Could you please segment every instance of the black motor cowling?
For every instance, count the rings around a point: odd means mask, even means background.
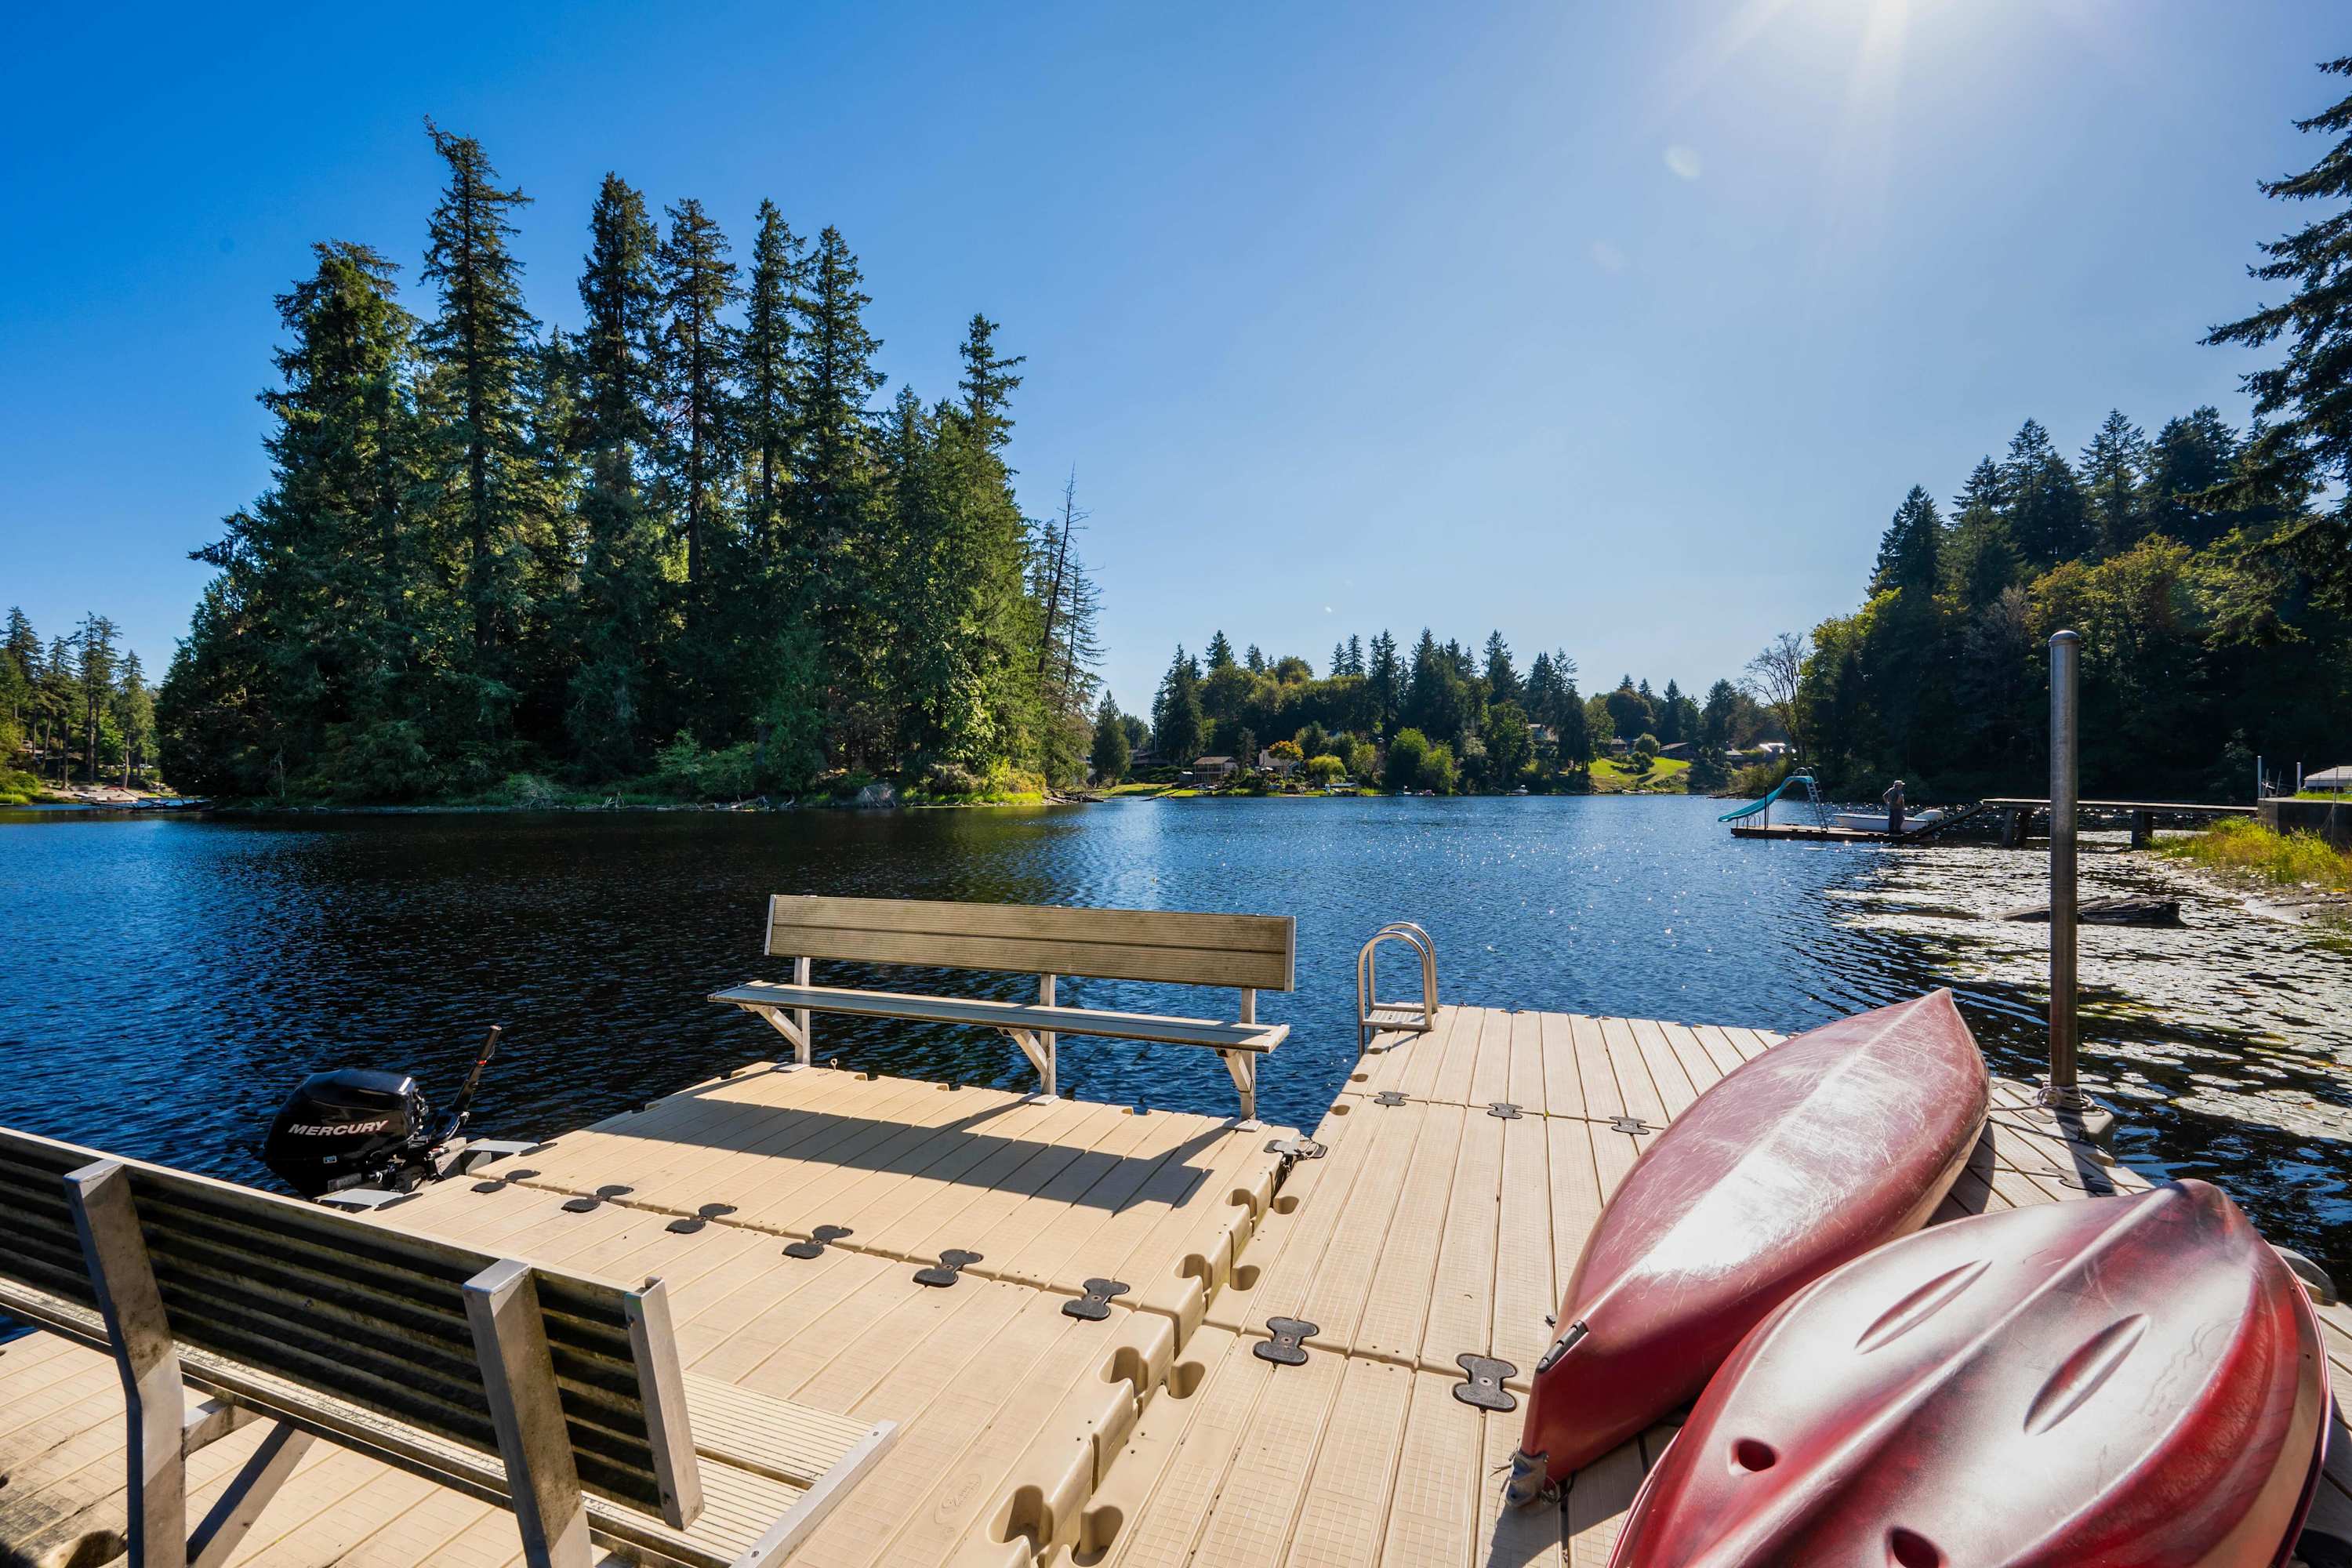
[[[274,1119],[262,1148],[262,1159],[270,1170],[306,1198],[362,1184],[405,1187],[428,1173],[434,1133],[429,1124],[429,1108],[413,1076],[391,1071],[348,1068],[311,1074],[298,1087]]]

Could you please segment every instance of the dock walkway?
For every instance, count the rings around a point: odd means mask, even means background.
[[[899,1440],[790,1560],[793,1564],[1547,1564],[1600,1568],[1642,1476],[1673,1432],[1663,1426],[1578,1474],[1560,1508],[1504,1514],[1499,1487],[1522,1413],[1486,1413],[1454,1398],[1464,1354],[1500,1358],[1520,1399],[1584,1237],[1644,1146],[1711,1083],[1777,1038],[1750,1029],[1448,1006],[1429,1036],[1378,1036],[1301,1152],[1286,1130],[826,1070],[742,1073],[698,1086],[382,1212],[378,1222],[614,1276],[657,1273],[668,1279],[689,1376],[789,1398],[855,1419],[904,1422]],[[0,1541],[36,1554],[121,1528],[121,1396],[108,1358],[41,1333],[0,1348]],[[317,1447],[232,1561],[254,1568],[495,1568],[521,1561],[512,1516],[347,1451]],[[2146,1185],[2032,1107],[2027,1085],[1997,1079],[1992,1124],[1939,1218]],[[2314,1525],[2352,1540],[2352,1436],[2339,1427]],[[257,1440],[252,1429],[203,1449],[190,1467],[201,1507]],[[2352,1315],[2323,1311],[2339,1387],[2352,1386]],[[1099,1321],[1066,1314],[1101,1278],[1126,1283]],[[1300,1320],[1303,1363],[1274,1362],[1272,1318]],[[912,1278],[950,1249],[978,1254],[945,1289]]]

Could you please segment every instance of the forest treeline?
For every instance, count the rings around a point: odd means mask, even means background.
[[[531,311],[509,243],[529,197],[504,185],[477,142],[427,126],[447,181],[427,226],[425,315],[401,303],[393,265],[363,244],[320,243],[314,270],[279,298],[278,384],[265,392],[272,485],[196,557],[217,568],[158,696],[164,768],[176,787],[245,797],[396,800],[488,792],[518,773],[594,785],[661,773],[712,795],[797,790],[818,779],[887,775],[950,795],[1076,778],[1084,770],[1095,688],[1095,594],[1076,553],[1075,495],[1050,521],[1023,516],[1004,458],[1020,374],[984,316],[970,320],[955,396],[929,403],[903,385],[886,408],[857,261],[835,228],[805,238],[763,201],[740,262],[714,216],[690,197],[654,214],[639,191],[607,174],[593,203],[579,281],[580,330],[546,330]]]
[[[127,788],[140,782],[152,763],[156,736],[155,700],[138,653],[121,646],[117,624],[101,615],[89,615],[68,634],[56,635],[45,645],[21,607],[7,612],[4,642],[0,642],[0,805],[23,804],[49,786],[67,787],[78,777],[88,784],[112,783]]]
[[[2112,411],[2073,462],[2031,418],[1998,459],[1987,455],[1945,506],[1916,487],[1893,512],[1860,608],[1776,646],[1754,667],[1787,706],[1802,751],[1836,793],[1868,795],[1899,774],[1914,795],[2042,794],[2048,779],[2048,637],[2061,627],[2082,634],[2081,781],[2084,793],[2130,798],[2252,798],[2257,754],[2279,776],[2300,759],[2315,768],[2352,761],[2352,311],[2340,282],[2352,263],[2352,232],[2338,210],[2261,247],[2255,279],[2293,288],[2289,300],[2211,331],[2206,342],[2285,346],[2281,363],[2245,376],[2254,423],[2240,430],[2210,405],[2165,421],[2154,433]],[[2337,138],[2312,170],[2264,184],[2268,195],[2291,201],[2352,197],[2352,96],[2298,126]],[[2352,76],[2349,58],[2320,68]]]
[[[1150,720],[1119,714],[1107,696],[1098,714],[1094,759],[1097,774],[1112,778],[1127,772],[1133,753],[1147,747],[1163,768],[1188,768],[1200,755],[1228,755],[1250,768],[1261,749],[1289,743],[1303,764],[1331,757],[1328,772],[1391,789],[1428,789],[1439,794],[1589,789],[1591,764],[1617,740],[1653,757],[1662,746],[1688,742],[1694,748],[1690,788],[1718,788],[1728,775],[1728,752],[1778,731],[1770,716],[1730,681],[1717,681],[1703,706],[1670,679],[1662,693],[1628,675],[1612,689],[1585,699],[1578,689],[1576,662],[1563,651],[1538,652],[1523,674],[1499,629],[1475,651],[1454,639],[1440,644],[1426,627],[1408,651],[1389,630],[1337,643],[1319,679],[1303,656],[1265,657],[1255,644],[1239,655],[1220,629],[1198,657],[1179,647],[1157,690]]]

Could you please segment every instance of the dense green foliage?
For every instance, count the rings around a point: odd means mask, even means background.
[[[1346,777],[1391,789],[1505,793],[1514,789],[1580,791],[1591,788],[1591,765],[1618,734],[1617,716],[1633,728],[1625,744],[1649,734],[1652,749],[1678,741],[1717,754],[1714,770],[1700,776],[1728,780],[1723,754],[1772,730],[1755,704],[1728,682],[1718,681],[1704,711],[1670,680],[1662,698],[1629,677],[1617,690],[1586,700],[1577,691],[1577,664],[1563,652],[1538,653],[1523,675],[1499,630],[1475,654],[1458,642],[1439,643],[1426,628],[1408,654],[1387,631],[1339,643],[1321,679],[1301,657],[1265,658],[1254,647],[1238,658],[1222,630],[1212,637],[1203,660],[1178,648],[1155,696],[1150,735],[1152,760],[1163,769],[1185,769],[1200,755],[1231,755],[1245,769],[1255,766],[1258,742],[1295,743],[1308,777]],[[1325,756],[1337,761],[1332,768],[1311,765]]]
[[[0,804],[19,804],[48,786],[66,787],[75,781],[131,787],[148,783],[155,743],[155,703],[137,653],[118,647],[118,626],[105,616],[87,615],[72,633],[44,645],[22,608],[9,609],[4,643],[0,643]]]
[[[2209,342],[2289,343],[2284,364],[2245,377],[2257,424],[2241,433],[2210,405],[2167,421],[2152,438],[2119,411],[2110,413],[2072,464],[2037,421],[2026,420],[2000,460],[1980,460],[1945,511],[1916,487],[1893,514],[1861,609],[1816,626],[1808,645],[1777,644],[1753,666],[1759,695],[1786,709],[1811,766],[1839,793],[1868,796],[1900,774],[1915,795],[2040,794],[2047,777],[2047,637],[2065,626],[2083,636],[2082,784],[2088,795],[2251,798],[2257,754],[2332,765],[2352,725],[2352,311],[2341,282],[2352,262],[2352,223],[2340,210],[2263,247],[2254,277],[2297,285],[2292,300],[2212,331]],[[2352,97],[2300,126],[2339,137],[2315,169],[2264,187],[2292,200],[2352,196]],[[2352,76],[2352,58],[2322,68]]]
[[[429,128],[447,180],[426,232],[432,314],[420,320],[398,302],[391,264],[361,245],[320,244],[315,269],[277,301],[285,336],[269,392],[271,487],[197,556],[216,568],[161,694],[163,758],[176,784],[225,795],[361,800],[477,795],[545,772],[578,786],[655,779],[677,795],[748,795],[884,773],[946,795],[1018,791],[1082,777],[1094,729],[1094,592],[1076,552],[1074,495],[1053,521],[1022,515],[1004,458],[1018,375],[984,316],[970,321],[958,397],[929,404],[904,388],[886,410],[857,260],[835,228],[804,241],[764,202],[741,268],[714,217],[689,197],[654,217],[642,195],[608,174],[592,209],[576,335],[541,328],[509,244],[528,197],[503,186],[478,142]]]

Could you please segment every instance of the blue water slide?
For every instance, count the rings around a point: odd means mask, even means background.
[[[1809,789],[1815,783],[1809,774],[1791,774],[1764,797],[1718,817],[1718,822],[1730,822],[1749,816],[1764,811],[1791,787],[1805,786]]]

